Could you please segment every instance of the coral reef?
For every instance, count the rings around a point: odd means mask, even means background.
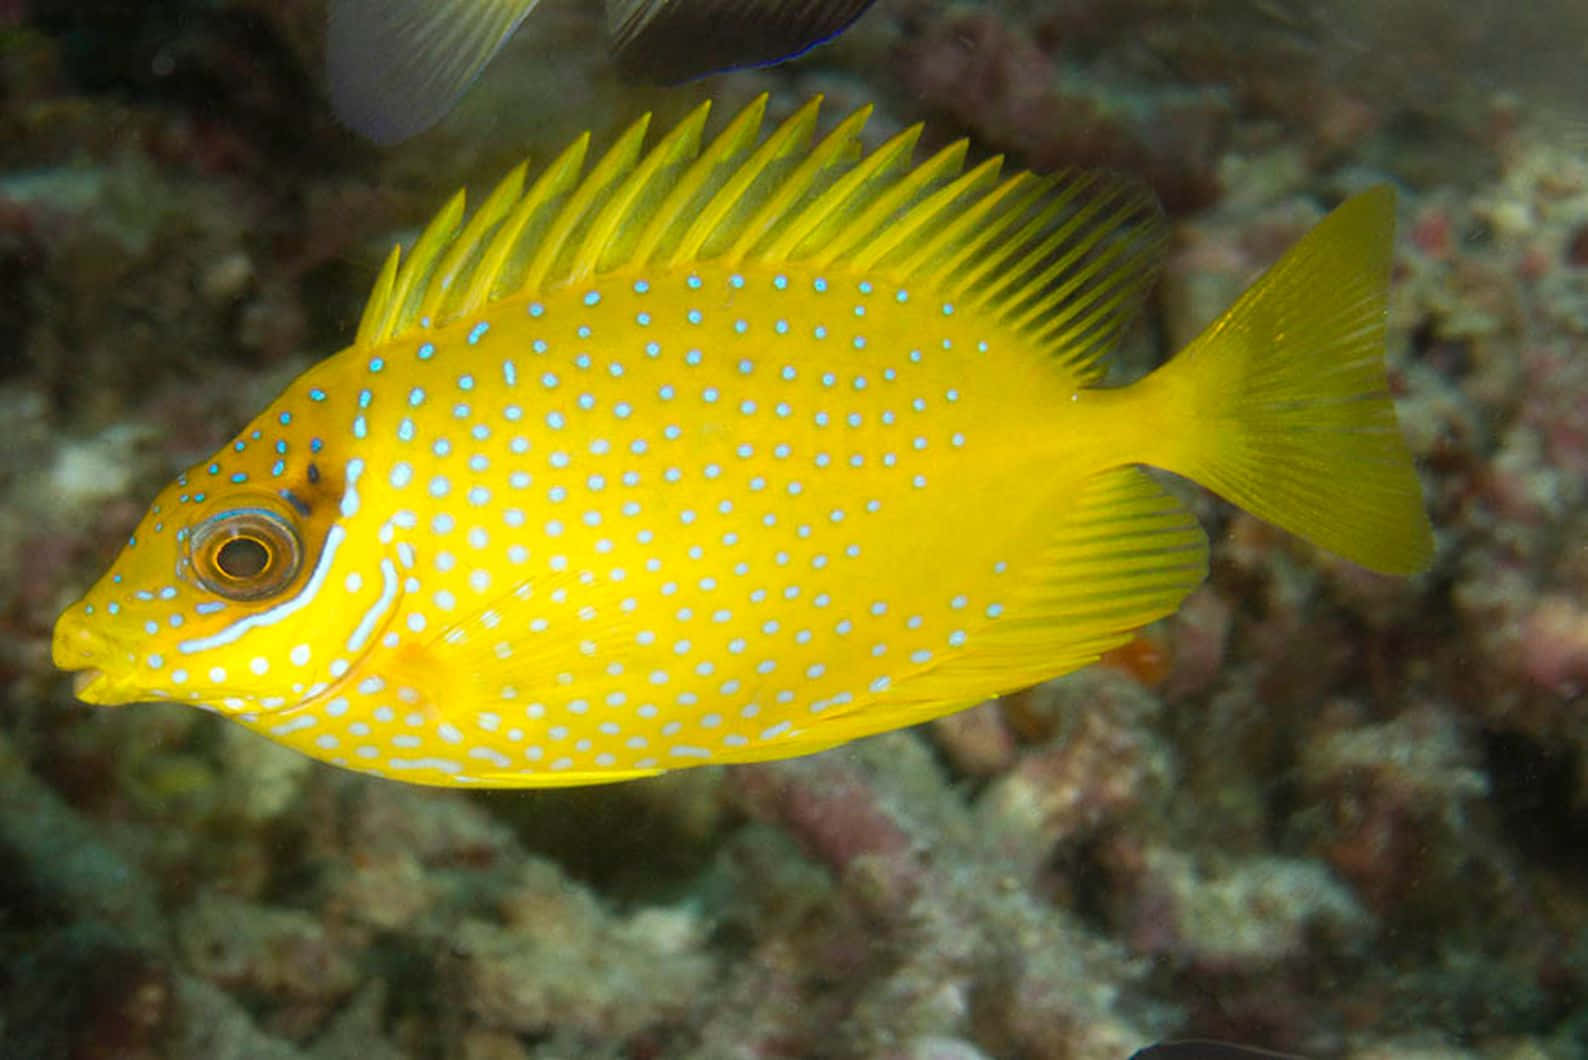
[[[376,153],[330,121],[317,85],[319,2],[0,2],[0,718],[0,1055],[27,1057],[883,1058],[1121,1060],[1150,1040],[1188,1033],[1350,1059],[1588,1056],[1588,118],[1550,73],[1582,10],[1545,2],[1505,20],[1499,4],[1305,5],[1070,1],[950,7],[923,0],[884,0],[844,38],[792,65],[662,92],[623,87],[608,68],[594,6],[544,12],[444,125],[395,153]],[[611,129],[650,106],[669,118],[709,93],[729,106],[764,88],[778,114],[818,89],[841,107],[879,99],[874,136],[926,117],[934,143],[964,134],[1023,165],[1107,165],[1138,173],[1163,195],[1176,231],[1163,282],[1120,370],[1142,371],[1193,334],[1330,203],[1366,183],[1393,180],[1403,189],[1391,318],[1391,376],[1439,537],[1435,568],[1409,582],[1378,578],[1320,554],[1203,494],[1184,493],[1215,540],[1211,577],[1181,610],[1093,669],[938,722],[803,760],[684,774],[596,790],[463,794],[407,788],[325,768],[189,708],[83,708],[48,662],[53,617],[101,568],[170,473],[208,451],[295,373],[348,338],[382,254],[456,184],[476,186],[527,152],[543,158],[577,128]],[[1495,58],[1494,40],[1541,50],[1530,72]]]

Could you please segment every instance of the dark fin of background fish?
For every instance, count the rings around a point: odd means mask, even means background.
[[[379,144],[394,144],[433,126],[457,101],[536,4],[536,0],[330,0],[326,64],[332,104],[337,116],[352,129]]]
[[[721,71],[771,64],[797,56],[840,34],[866,10],[874,0],[607,0],[608,27],[617,64],[624,75],[665,83],[677,83]]]
[[[1208,1040],[1185,1040],[1154,1044],[1132,1054],[1130,1060],[1303,1060],[1297,1056],[1251,1047],[1239,1046]]]

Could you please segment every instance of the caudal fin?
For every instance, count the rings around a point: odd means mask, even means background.
[[[1384,375],[1386,296],[1394,226],[1394,194],[1380,186],[1349,199],[1315,227],[1181,354],[1143,383],[1164,387],[1165,408],[1190,418],[1159,441],[1164,467],[1190,477],[1258,516],[1365,567],[1387,573],[1408,574],[1427,566],[1434,547],[1417,477],[1398,425]]]

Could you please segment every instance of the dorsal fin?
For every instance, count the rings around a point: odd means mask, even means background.
[[[709,104],[701,105],[645,152],[649,115],[636,122],[586,171],[587,135],[580,138],[525,190],[526,166],[513,170],[465,225],[462,193],[450,200],[405,257],[395,251],[377,280],[356,343],[370,345],[455,321],[495,299],[540,293],[601,275],[714,261],[735,265],[801,263],[825,270],[862,272],[978,309],[1056,356],[1085,380],[1099,375],[1098,359],[1117,341],[1155,275],[1165,231],[1155,200],[1146,187],[1105,174],[1069,172],[1039,178],[1024,172],[1001,178],[996,157],[962,173],[967,144],[959,140],[912,167],[920,125],[902,131],[866,155],[858,141],[870,108],[857,110],[811,147],[821,99],[813,99],[763,137],[764,95],[747,106],[711,142],[701,145]]]

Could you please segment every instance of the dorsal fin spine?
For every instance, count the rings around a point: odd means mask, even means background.
[[[691,216],[686,209],[716,186],[712,179],[713,171],[741,157],[752,148],[755,135],[759,131],[769,96],[764,92],[742,110],[689,167],[642,231],[633,251],[633,261],[637,264],[647,264],[661,252],[670,252],[667,239],[681,218]]]
[[[386,258],[374,284],[357,329],[354,345],[358,347],[366,347],[378,341],[389,321],[389,312],[392,304],[396,278],[402,256],[400,246],[393,246]]]
[[[960,278],[962,297],[969,305],[988,305],[998,293],[1008,288],[1012,277],[1019,277],[1024,262],[1036,260],[1034,240],[1057,219],[1084,188],[1086,180],[1066,182],[1067,173],[1046,177],[1057,190],[1039,204],[1037,209],[1015,231],[978,254],[975,262],[968,266]],[[1059,226],[1060,230],[1068,230],[1074,219]],[[1015,264],[1009,261],[1018,255]]]
[[[466,205],[465,194],[460,190],[448,202],[421,234],[396,278],[387,315],[375,334],[376,341],[383,341],[404,330],[407,324],[417,316],[416,309],[425,292],[437,261],[457,229]]]
[[[1099,357],[1114,343],[1155,278],[1167,233],[1157,221],[1159,211],[1150,191],[1141,185],[1125,185],[1112,195],[1106,217],[1094,227],[1100,240],[1117,237],[1077,268],[1077,260],[1085,251],[1068,251],[1030,281],[1026,289],[1035,292],[1022,307],[1013,307],[1004,316],[1010,327],[1030,334],[1067,363],[1095,365]],[[1073,270],[1062,282],[1054,283],[1065,268]],[[1130,228],[1132,219],[1140,224]]]
[[[556,205],[579,180],[591,138],[587,132],[571,143],[533,184],[495,232],[471,283],[472,287],[485,289],[484,299],[488,300],[524,289],[521,272],[530,255],[528,250],[538,245],[537,235],[549,226],[556,216]]]
[[[817,262],[824,267],[834,260],[854,261],[859,250],[875,242],[894,243],[887,236],[893,227],[904,227],[907,211],[936,187],[953,180],[962,165],[967,142],[961,140],[944,148],[887,187],[883,188],[861,207],[853,212],[841,233],[835,235]],[[907,162],[922,129],[918,124],[900,135],[910,135],[910,151],[906,152]]]
[[[725,182],[687,229],[666,263],[671,268],[698,258],[701,247],[743,197],[754,182],[774,161],[801,148],[808,142],[817,117],[821,96],[809,101],[773,132]]]
[[[628,174],[637,160],[651,116],[646,114],[631,125],[597,163],[576,189],[541,241],[527,268],[524,286],[531,291],[539,291],[578,229],[605,191]]]
[[[877,196],[886,192],[881,183],[902,166],[908,167],[918,134],[917,129],[906,129],[886,143],[837,182],[825,197],[829,202],[818,223],[809,227],[793,251],[796,257],[807,258],[817,267],[826,268],[841,258],[839,233],[854,233],[857,219]]]
[[[909,244],[918,233],[933,224],[961,198],[976,192],[984,185],[997,180],[1002,161],[1001,155],[985,161],[970,171],[959,175],[943,186],[929,193],[894,223],[876,234],[866,246],[853,248],[852,258],[858,271],[866,271],[880,267],[893,271],[887,263],[896,250]],[[950,165],[957,166],[963,157],[968,142],[961,140],[940,152],[938,158],[948,156]]]
[[[1085,256],[1108,232],[1102,225],[1091,225],[1093,218],[1108,205],[1108,195],[1101,195],[1083,205],[1039,240],[1033,239],[1065,209],[1072,197],[1058,195],[1012,242],[1029,247],[1013,264],[1000,268],[997,278],[987,282],[980,295],[981,303],[1004,300],[1005,291],[1015,289],[1035,289],[1035,277],[1032,272],[1062,246],[1064,253],[1050,263],[1046,275],[1057,276],[1073,262]],[[1004,308],[1014,308],[1006,302]],[[1076,232],[1083,232],[1079,239]]]
[[[698,152],[701,133],[711,107],[708,100],[698,106],[649,151],[612,195],[610,201],[590,226],[583,243],[573,256],[569,269],[570,282],[593,274],[615,242],[620,242],[623,224],[632,214],[636,203],[644,201],[648,190],[677,160]]]
[[[832,259],[824,252],[831,245],[833,232],[848,225],[869,200],[865,192],[877,193],[872,183],[902,163],[907,165],[916,136],[908,129],[896,135],[840,176],[790,223],[788,230],[780,239],[787,248],[786,254],[794,260],[808,260],[814,267],[825,268]]]
[[[988,240],[993,239],[1045,190],[1045,181],[1027,172],[1020,172],[1009,178],[954,218],[899,266],[901,271],[919,278],[919,282],[952,288],[960,265]]]
[[[1116,342],[1150,281],[1163,238],[1161,218],[1147,189],[1098,174],[1000,175],[1002,158],[991,158],[962,173],[968,144],[959,140],[912,167],[921,126],[907,127],[867,154],[859,142],[870,108],[855,110],[812,147],[820,100],[811,100],[769,132],[763,132],[764,95],[742,110],[702,149],[708,106],[697,107],[646,150],[649,114],[630,125],[587,171],[588,134],[576,140],[526,189],[526,166],[511,170],[466,223],[461,193],[446,204],[408,253],[387,259],[360,322],[357,343],[374,345],[416,329],[441,327],[499,298],[531,296],[610,273],[691,268],[698,261],[729,268],[790,262],[814,269],[881,276],[985,314],[1034,349],[1045,348],[1084,381],[1099,375],[1099,358]]]
[[[521,194],[527,168],[527,161],[513,168],[499,183],[452,242],[446,254],[441,258],[419,309],[420,317],[434,320],[441,319],[450,312],[463,312],[457,298],[460,278],[465,278],[485,245],[485,235],[510,209]]]
[[[1116,267],[1132,248],[1130,244],[1116,243],[1101,250],[1089,261],[1061,283],[1049,289],[1044,286],[1057,278],[1065,268],[1073,267],[1075,258],[1067,254],[1032,278],[1031,289],[1042,293],[1021,304],[1010,306],[1003,319],[1013,328],[1024,329],[1051,313],[1055,322],[1067,322],[1080,318],[1094,319],[1107,316],[1128,292],[1127,272]]]
[[[851,114],[828,134],[789,175],[752,218],[739,238],[726,254],[726,260],[736,264],[771,232],[776,232],[769,245],[757,252],[757,258],[771,263],[787,260],[791,247],[797,242],[806,210],[795,216],[793,212],[829,169],[841,162],[845,154],[855,147],[858,136],[873,110],[867,105]]]

